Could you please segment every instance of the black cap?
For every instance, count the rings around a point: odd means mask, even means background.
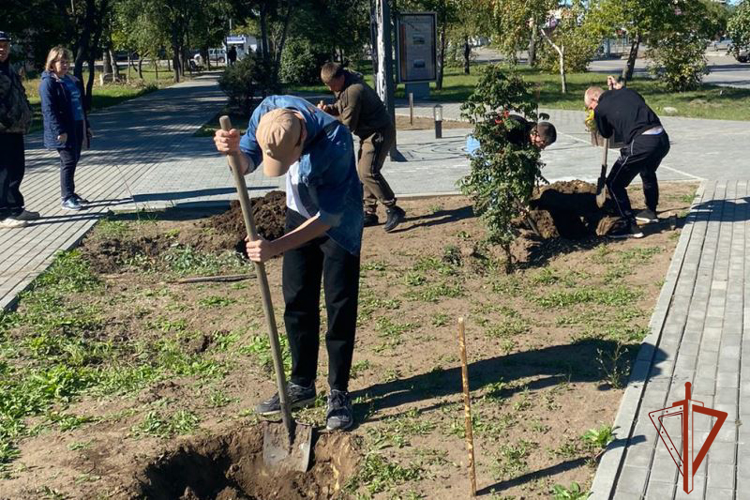
[[[10,36],[5,32],[4,31],[0,31],[0,41],[5,41],[10,42],[11,40]]]

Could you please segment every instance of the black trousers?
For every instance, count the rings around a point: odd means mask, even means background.
[[[665,131],[658,135],[639,135],[627,146],[621,149],[621,155],[612,168],[607,178],[606,183],[619,214],[622,218],[633,219],[634,215],[626,189],[637,175],[641,176],[646,205],[649,210],[656,211],[659,199],[659,191],[656,171],[664,157],[668,154],[670,149],[669,138]]]
[[[0,219],[20,214],[24,208],[24,199],[20,191],[20,187],[25,171],[24,139],[22,134],[14,134],[0,133]]]
[[[292,357],[292,368],[291,381],[298,385],[309,386],[316,378],[319,346],[321,277],[325,296],[327,319],[326,346],[329,359],[329,373],[328,378],[330,389],[347,391],[353,355],[357,316],[360,257],[349,253],[326,235],[285,253],[283,257],[283,293],[285,304],[284,320]],[[290,232],[305,222],[305,217],[287,208],[286,223],[286,232]]]
[[[84,134],[82,121],[78,121],[74,128],[75,134],[69,137],[67,142],[64,148],[58,148],[61,163],[60,172],[61,198],[63,202],[72,197],[75,193],[75,183],[74,178],[77,165],[80,159]]]

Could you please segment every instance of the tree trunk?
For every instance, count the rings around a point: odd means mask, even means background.
[[[564,95],[567,91],[567,86],[565,69],[564,56],[564,46],[559,46],[555,44],[543,28],[540,30],[543,37],[558,53],[560,58],[559,63],[561,79],[561,90]]]
[[[445,54],[447,41],[446,38],[446,27],[444,22],[443,22],[440,29],[439,39],[437,68],[436,83],[436,90],[442,90],[443,85],[444,69]]]
[[[260,18],[261,40],[261,54],[264,60],[268,63],[270,54],[269,53],[269,35],[268,28],[267,11],[267,7],[265,2],[263,2],[260,9]]]
[[[632,41],[631,46],[630,52],[627,61],[625,78],[628,82],[632,79],[635,65],[641,40],[641,35],[637,35],[635,40]]]
[[[469,37],[467,34],[464,38],[464,48],[463,52],[464,60],[464,73],[469,76],[470,73],[470,66],[471,46],[469,42]]]
[[[143,81],[144,77],[143,76],[143,57],[141,57],[139,58],[138,67],[138,72],[140,80]]]
[[[528,64],[531,68],[536,66],[536,46],[538,35],[538,27],[534,18],[532,18],[532,32],[528,50]]]
[[[117,62],[113,52],[110,47],[109,52],[110,57],[112,64],[113,81],[120,81],[121,77],[121,76]]]
[[[559,51],[560,59],[559,63],[561,80],[562,93],[565,94],[567,93],[567,84],[566,80],[565,61],[564,57],[565,47],[561,46]]]
[[[279,80],[279,75],[282,53],[285,45],[292,12],[292,0],[289,1],[284,21],[282,35],[276,51],[273,69],[272,82],[277,83]]]
[[[103,52],[103,75],[111,75],[113,74],[111,54],[110,50],[106,47]]]
[[[179,34],[177,26],[173,24],[172,29],[171,37],[172,59],[172,68],[174,75],[174,82],[179,84],[181,75],[180,66],[180,57]]]
[[[155,77],[158,85],[159,77],[159,70],[158,72],[159,64],[159,59],[157,54],[157,57],[154,61],[155,73]]]
[[[84,100],[84,109],[89,112],[92,106],[93,88],[95,73],[95,50],[100,46],[102,33],[104,26],[102,20],[106,17],[106,13],[108,9],[108,0],[102,0],[96,17],[100,21],[93,25],[93,37],[90,46],[88,61],[89,70],[88,79],[85,91],[86,93]],[[95,6],[92,10],[95,11]]]

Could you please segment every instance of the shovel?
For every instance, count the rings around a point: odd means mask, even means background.
[[[597,206],[601,209],[604,205],[608,195],[608,190],[606,186],[607,162],[607,156],[610,144],[610,139],[606,137],[604,147],[603,158],[601,168],[601,173],[597,182],[596,199]],[[627,69],[623,69],[621,80],[623,89],[626,85],[626,81],[625,76]],[[608,81],[608,87],[610,91],[614,88],[611,82]]]
[[[264,263],[254,262],[260,288],[278,389],[283,427],[267,422],[264,428],[263,451],[263,460],[267,467],[284,471],[307,471],[310,463],[312,438],[312,430],[310,426],[297,424],[292,418],[282,358],[274,312]],[[258,239],[244,176],[239,171],[239,159],[236,154],[229,154],[227,158],[235,181],[247,233],[252,242]],[[220,121],[222,130],[228,131],[232,128],[229,116],[221,116]]]
[[[597,181],[596,198],[597,207],[602,208],[606,202],[608,189],[606,185],[607,167],[607,159],[610,139],[606,137],[605,141],[600,176]]]

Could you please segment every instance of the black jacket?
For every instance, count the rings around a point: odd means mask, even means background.
[[[610,90],[601,94],[594,115],[599,132],[603,137],[608,138],[614,134],[615,142],[629,144],[637,136],[647,130],[661,125],[659,118],[647,104],[641,95],[630,89],[624,88],[617,90]]]

